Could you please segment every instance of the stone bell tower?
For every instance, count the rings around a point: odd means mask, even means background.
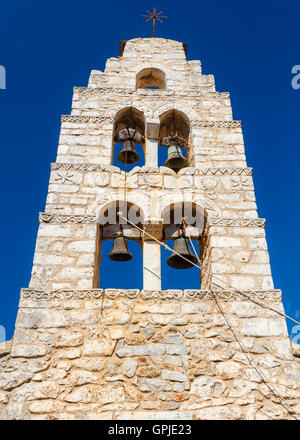
[[[300,365],[288,336],[283,311],[280,290],[274,290],[265,235],[265,220],[258,217],[251,168],[247,167],[240,121],[233,120],[229,94],[215,91],[214,76],[202,74],[200,61],[186,61],[186,45],[176,41],[157,38],[145,39],[139,38],[120,43],[120,57],[108,59],[104,72],[92,70],[87,87],[74,87],[71,115],[61,116],[61,130],[56,161],[52,165],[45,212],[41,213],[30,285],[22,290],[14,335],[9,349],[0,351],[0,413],[2,419],[266,419],[300,418]],[[161,242],[179,238],[182,216],[177,214],[181,208],[188,210],[186,234],[200,244],[201,290],[161,290]],[[139,242],[143,250],[143,290],[101,289],[101,247],[104,240],[112,240],[121,236]],[[129,140],[142,146],[144,154],[144,165],[135,167],[128,173],[115,164],[115,144]],[[158,151],[171,145],[180,148],[187,160],[179,171],[159,163]],[[132,222],[120,226],[119,210]]]

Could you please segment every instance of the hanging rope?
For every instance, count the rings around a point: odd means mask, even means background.
[[[231,289],[242,295],[254,303],[270,310],[292,321],[299,325],[300,325],[300,322],[299,322],[288,315],[262,303],[259,301],[252,298],[243,292],[232,286],[228,283],[220,279],[207,269],[202,266],[201,263],[198,265],[187,259],[164,243],[160,241],[147,232],[142,229],[123,216],[123,212],[118,212],[118,215],[141,232],[145,234],[158,243],[166,249],[175,254],[179,256],[186,261],[200,270],[203,270],[216,279],[227,285]],[[214,284],[224,290],[224,288],[214,282]]]
[[[278,399],[279,403],[288,413],[292,418],[297,419],[290,411],[285,405],[282,401],[282,397],[273,390],[266,380],[261,372],[253,362],[252,358],[250,356],[249,350],[247,350],[239,339],[231,324],[229,319],[226,315],[218,301],[216,296],[214,292],[212,292],[213,297],[219,310],[223,317],[228,327],[233,335],[241,350],[246,357],[250,366],[254,369],[261,379],[262,381],[267,387],[273,396]],[[200,260],[192,241],[189,233],[186,234],[192,247],[195,255],[200,265]],[[183,217],[182,222],[186,232],[186,225]]]
[[[214,292],[211,292],[214,299],[227,325],[241,349],[243,353],[246,357],[250,366],[255,370],[263,382],[267,387],[271,393],[279,402],[278,402],[287,412],[293,419],[297,420],[297,418],[293,415],[289,409],[282,401],[282,397],[277,394],[268,383],[256,365],[254,365],[252,360],[249,355],[249,351],[244,347],[234,331],[233,327],[219,303]],[[201,263],[190,236],[188,233],[187,235],[199,264],[197,265],[186,258],[172,249],[167,245],[154,237],[150,234],[139,227],[124,217],[122,212],[118,212],[118,215],[140,231],[148,236],[153,240],[180,257],[181,258],[187,261],[194,266],[201,270]],[[296,321],[286,315],[279,312],[274,309],[270,308],[272,310],[296,322]],[[182,219],[183,221],[184,234],[186,235],[186,227],[184,219]],[[230,287],[234,290],[239,291],[233,287]],[[255,301],[254,302],[261,306],[261,304]],[[269,308],[263,304],[262,307]],[[224,290],[222,286],[217,286],[219,287]],[[249,299],[253,301],[252,299],[246,295]],[[208,273],[212,274],[207,270]]]

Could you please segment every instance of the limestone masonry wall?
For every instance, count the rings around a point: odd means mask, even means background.
[[[287,413],[251,366],[226,324],[210,291],[173,291],[149,292],[110,290],[100,290],[41,292],[23,289],[12,348],[9,356],[1,362],[7,368],[0,381],[0,406],[3,418],[36,419],[141,419],[255,419],[290,418]],[[214,292],[252,360],[268,382],[282,397],[295,414],[300,414],[299,386],[294,379],[300,371],[300,364],[294,360],[284,318],[247,300],[233,291]],[[250,296],[282,312],[281,291],[247,292]]]
[[[284,317],[276,312],[284,313],[280,290],[274,290],[265,232],[265,220],[258,215],[251,168],[247,166],[241,122],[233,119],[229,93],[216,92],[214,75],[203,75],[200,60],[186,60],[186,46],[180,42],[157,38],[145,39],[137,38],[121,44],[121,56],[108,59],[104,71],[92,70],[87,87],[74,87],[71,115],[62,115],[56,162],[52,163],[45,212],[39,213],[39,225],[29,289],[22,289],[13,341],[0,345],[0,419],[232,419],[291,419],[300,417],[300,374],[299,347],[292,348]],[[120,232],[119,222],[103,224],[101,220],[113,205],[119,210],[126,196],[127,207],[136,208],[142,233],[129,223],[121,228],[125,237],[141,244],[143,252],[143,290],[101,290],[101,247],[104,240],[116,238]],[[161,251],[159,242],[178,238],[178,222],[167,222],[179,205],[190,208],[196,220],[187,224],[186,233],[199,244],[201,265],[201,290],[161,290]],[[144,164],[137,166],[127,174],[115,165],[114,146],[131,129],[144,151]],[[188,165],[177,173],[159,163],[158,148],[167,148],[174,141],[185,148]]]

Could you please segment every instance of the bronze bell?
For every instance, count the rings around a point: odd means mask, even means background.
[[[132,255],[129,250],[128,247],[128,240],[122,236],[121,236],[114,239],[114,243],[112,249],[109,254],[109,258],[114,261],[122,262],[124,261],[128,261],[132,259]]]
[[[132,140],[128,140],[124,142],[122,149],[119,153],[118,155],[118,159],[121,163],[128,164],[132,164],[137,163],[139,159],[139,155],[135,149],[135,144]]]
[[[187,160],[183,155],[180,147],[179,147],[175,145],[171,145],[168,149],[168,157],[164,165],[166,167],[170,168],[176,172],[176,173],[181,169],[188,166],[188,164]]]
[[[175,251],[191,262],[190,263],[182,258],[178,255],[172,253],[170,257],[168,258],[167,263],[170,267],[177,269],[185,269],[193,267],[192,263],[197,264],[198,260],[196,256],[192,254],[189,243],[187,238],[183,237],[179,237],[174,240],[174,244],[173,249]]]

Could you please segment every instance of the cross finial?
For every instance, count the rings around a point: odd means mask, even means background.
[[[155,36],[155,24],[156,20],[157,20],[162,23],[163,22],[162,18],[167,18],[167,16],[160,15],[164,12],[163,11],[157,12],[156,11],[156,7],[154,7],[153,12],[151,12],[147,10],[146,11],[147,14],[141,16],[147,18],[146,22],[153,20],[153,39]]]

